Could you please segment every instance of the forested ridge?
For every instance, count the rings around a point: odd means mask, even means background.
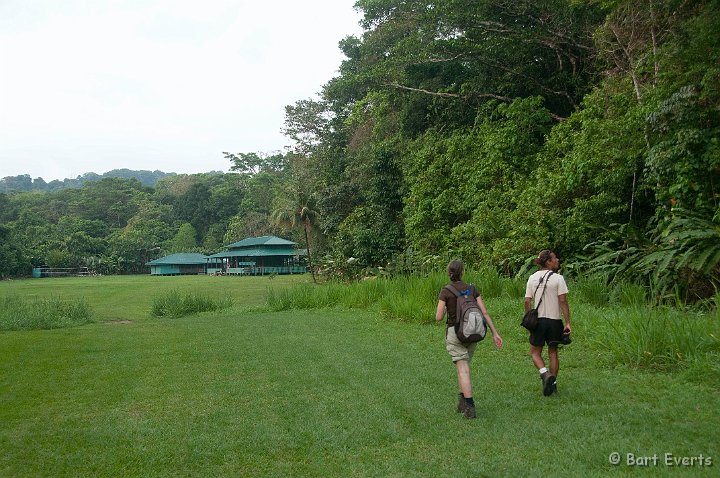
[[[62,180],[56,179],[49,182],[45,181],[42,177],[32,178],[29,174],[25,174],[14,176],[8,176],[0,179],[0,193],[8,193],[38,191],[44,191],[48,192],[75,187],[80,187],[88,182],[97,181],[106,178],[118,178],[138,179],[143,185],[150,186],[154,186],[157,181],[163,177],[172,175],[175,173],[165,173],[159,170],[151,171],[141,171],[125,169],[117,169],[101,174],[91,172],[80,175],[75,178],[66,178]]]
[[[508,274],[520,273],[540,248],[554,248],[563,260],[566,274],[598,273],[610,280],[631,280],[649,285],[658,296],[692,300],[714,294],[719,280],[720,246],[720,1],[462,0],[433,1],[358,0],[364,34],[339,42],[345,58],[336,77],[321,86],[319,96],[287,105],[284,132],[294,143],[292,150],[279,154],[255,152],[225,153],[233,173],[167,176],[150,188],[133,179],[110,178],[55,192],[14,192],[0,195],[0,266],[3,277],[29,274],[31,264],[90,267],[102,273],[141,273],[145,261],[173,251],[218,251],[222,245],[251,235],[278,234],[309,245],[323,270],[348,278],[378,270],[409,271],[440,265],[451,255],[472,264],[490,264]]]

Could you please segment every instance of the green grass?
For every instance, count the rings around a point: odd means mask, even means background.
[[[151,309],[151,314],[155,317],[166,317],[175,318],[205,312],[210,312],[228,308],[232,306],[233,302],[230,297],[215,294],[216,297],[190,292],[183,294],[174,289],[160,295],[154,299]]]
[[[98,310],[134,320],[129,324],[112,323],[100,314],[96,323],[68,329],[0,332],[0,476],[381,476],[547,476],[549,463],[559,476],[716,476],[720,458],[720,387],[717,381],[689,381],[685,372],[664,372],[610,365],[606,351],[597,343],[593,325],[598,308],[576,306],[575,343],[561,350],[560,394],[543,398],[538,377],[529,359],[526,338],[519,325],[518,299],[501,295],[486,301],[506,345],[497,351],[488,340],[480,346],[472,365],[479,419],[469,422],[455,413],[457,387],[454,370],[444,349],[442,325],[384,320],[377,310],[310,309],[269,312],[259,309],[269,282],[279,292],[279,278],[195,278],[152,282],[154,289],[142,297],[143,305],[130,304],[139,317],[103,305],[102,294],[127,289],[127,278],[108,278],[86,283],[83,295]],[[233,308],[168,321],[150,318],[151,298],[182,285],[200,291],[213,280],[239,288]],[[608,456],[615,451],[622,453],[714,457],[711,468],[630,467],[609,465]],[[34,293],[54,280],[36,280],[37,286],[19,281],[0,283],[0,291]]]
[[[0,298],[7,296],[18,296],[30,299],[59,297],[68,300],[82,299],[86,301],[96,320],[106,322],[147,320],[151,318],[151,309],[155,300],[173,290],[182,295],[189,294],[211,297],[226,297],[247,307],[264,305],[269,287],[281,288],[288,285],[311,281],[310,276],[306,275],[261,277],[213,276],[159,276],[141,275],[35,279],[0,281]]]
[[[0,330],[21,330],[44,329],[63,328],[87,324],[93,320],[90,308],[84,299],[64,300],[56,297],[31,299],[15,296],[0,297]]]
[[[706,369],[701,375],[720,377],[718,358],[720,354],[720,317],[717,306],[698,309],[694,311],[653,307],[647,306],[644,288],[631,284],[606,285],[604,280],[592,278],[570,284],[571,316],[575,318],[573,326],[587,327],[585,336],[595,343],[597,350],[615,364],[667,369],[692,366],[696,370]],[[403,277],[362,281],[349,284],[304,284],[271,291],[267,297],[268,308],[275,311],[332,307],[358,307],[375,310],[385,319],[424,324],[433,323],[438,291],[448,282],[445,274],[435,274],[425,277]],[[476,284],[485,302],[509,299],[511,304],[507,314],[521,317],[524,292],[523,280],[502,278],[493,270],[468,271],[466,281]]]

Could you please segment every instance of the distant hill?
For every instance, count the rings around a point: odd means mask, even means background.
[[[108,172],[101,175],[91,172],[78,176],[74,179],[67,178],[63,180],[55,180],[47,182],[40,177],[33,179],[28,174],[15,176],[10,176],[0,179],[0,193],[38,191],[44,191],[48,192],[68,188],[74,188],[81,187],[85,182],[98,181],[104,178],[137,178],[143,185],[153,187],[161,179],[167,176],[175,176],[177,173],[167,173],[157,170],[153,171],[141,170],[116,169]]]

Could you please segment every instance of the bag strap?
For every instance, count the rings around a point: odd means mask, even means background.
[[[547,281],[554,272],[555,271],[548,271],[550,272],[544,275],[540,280],[533,295],[533,300],[535,299],[535,295],[540,286],[543,282],[545,282],[545,286],[541,295],[541,297],[535,308],[539,310],[539,308],[542,302],[547,286]]]
[[[460,297],[462,294],[451,284],[449,284],[445,286],[445,288],[451,291],[456,297]]]
[[[451,291],[455,295],[457,299],[464,295],[455,288],[452,284],[449,284],[444,287]],[[457,327],[459,322],[461,306],[461,302],[458,300],[456,300],[456,319],[455,317],[456,322],[455,326]],[[468,290],[471,294],[473,286],[472,284],[468,284]],[[449,320],[449,314],[448,316],[448,322]]]

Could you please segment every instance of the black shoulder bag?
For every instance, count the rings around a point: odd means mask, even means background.
[[[537,291],[542,283],[545,282],[545,286],[542,293],[539,301],[534,308],[527,311],[523,316],[521,323],[523,327],[532,332],[537,327],[539,315],[538,314],[538,309],[542,302],[547,285],[547,279],[555,272],[551,271],[543,277],[541,277],[533,295],[533,301],[537,292]]]

